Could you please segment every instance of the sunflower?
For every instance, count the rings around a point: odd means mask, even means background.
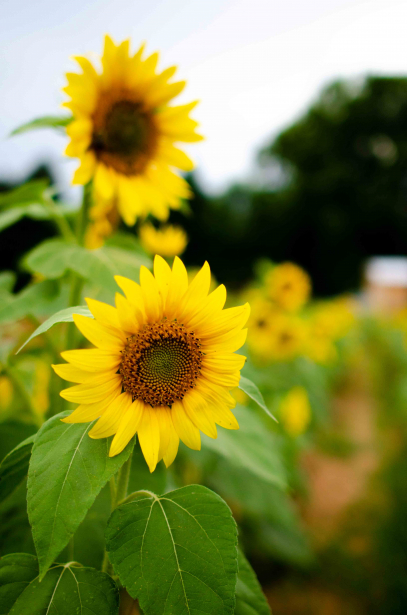
[[[145,223],[140,227],[139,234],[142,246],[149,254],[158,254],[164,257],[170,257],[177,256],[183,253],[188,242],[188,237],[184,230],[180,227],[169,225],[165,225],[158,230],[151,223]]]
[[[143,59],[144,45],[132,56],[129,52],[129,39],[116,46],[110,37],[106,35],[103,55],[101,59],[102,73],[98,72],[86,57],[75,57],[83,73],[67,73],[68,84],[63,90],[71,99],[63,104],[73,112],[73,121],[67,126],[67,133],[71,140],[65,152],[68,156],[80,158],[80,165],[73,178],[73,184],[85,184],[94,179],[94,198],[115,202],[121,216],[128,225],[133,225],[138,217],[151,213],[160,220],[167,220],[169,208],[179,209],[181,201],[191,195],[188,184],[172,168],[190,172],[194,165],[190,158],[174,144],[181,142],[195,142],[203,138],[194,131],[198,124],[188,115],[198,102],[171,107],[168,103],[184,89],[185,81],[171,82],[176,66],[157,73],[158,52]]]
[[[277,361],[285,361],[290,360],[302,353],[307,331],[304,321],[296,316],[283,313],[275,314],[272,324],[270,328],[268,340],[269,342],[269,357]]]
[[[200,431],[212,438],[217,438],[216,424],[229,429],[238,429],[238,424],[231,410],[236,403],[229,391],[238,385],[245,357],[233,353],[244,344],[247,330],[243,328],[249,316],[249,305],[222,310],[226,299],[226,288],[222,285],[208,295],[210,280],[210,267],[206,262],[190,285],[181,259],[175,257],[172,270],[163,258],[155,256],[154,275],[145,267],[140,268],[140,284],[120,276],[115,278],[124,295],[116,293],[116,308],[92,299],[86,300],[94,319],[74,314],[75,325],[96,348],[64,351],[61,356],[69,363],[53,366],[56,373],[64,379],[78,384],[61,392],[61,396],[68,401],[80,404],[64,422],[80,423],[98,420],[88,432],[92,438],[102,438],[114,435],[109,452],[111,457],[120,453],[136,433],[151,473],[162,458],[168,468],[176,456],[180,439],[190,448],[200,450]]]
[[[311,289],[311,282],[309,276],[304,270],[293,263],[287,262],[276,266],[267,274],[265,282],[269,297],[282,309],[292,312],[298,311],[307,301],[310,295]]]
[[[292,388],[280,402],[280,416],[283,424],[286,430],[291,436],[296,437],[305,432],[311,420],[311,409],[308,395],[306,389],[301,386],[296,386]]]

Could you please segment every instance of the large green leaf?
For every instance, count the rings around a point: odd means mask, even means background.
[[[33,540],[27,512],[27,482],[25,479],[20,485],[7,499],[0,503],[0,555],[3,556],[10,553],[21,552],[35,554],[35,548]]]
[[[93,317],[89,309],[85,306],[74,306],[59,311],[42,323],[29,337],[19,349],[16,354],[17,354],[34,338],[49,330],[53,325],[64,322],[73,322],[73,315],[76,314],[84,315],[88,317]]]
[[[15,491],[27,475],[28,471],[29,461],[35,437],[35,435],[32,435],[14,448],[2,461],[0,465],[0,502],[4,500]]]
[[[277,435],[271,432],[254,411],[242,406],[236,406],[234,413],[239,423],[240,429],[236,431],[218,428],[218,436],[216,440],[206,437],[201,438],[203,445],[221,455],[234,465],[249,471],[269,483],[286,489],[286,473],[281,459],[280,442]]]
[[[162,496],[157,496],[150,492],[137,492],[133,501],[122,505],[113,512],[106,532],[109,557],[120,580],[133,598],[137,598],[145,615],[180,615],[191,614],[226,615],[234,613],[237,566],[237,531],[231,512],[225,502],[213,492],[203,486],[193,485],[173,491]]]
[[[270,615],[271,611],[263,592],[255,574],[249,563],[241,551],[239,549],[238,558],[238,563],[239,569],[236,587],[236,600],[235,615]]]
[[[118,589],[111,577],[104,573],[91,568],[85,568],[74,562],[67,564],[55,564],[40,582],[38,562],[34,556],[23,553],[6,555],[0,562],[0,615],[35,615],[39,614],[72,615],[89,615],[93,613],[100,615],[117,615],[119,607],[119,594]]]
[[[249,379],[241,375],[239,384],[239,388],[245,393],[254,401],[272,418],[277,422],[278,422],[276,418],[272,414],[266,405],[263,398],[262,394],[258,388],[256,384]]]
[[[8,294],[5,301],[2,300],[0,304],[0,323],[7,322],[12,322],[30,315],[39,318],[50,313],[57,311],[62,303],[66,303],[66,298],[61,291],[60,284],[54,280],[46,280],[42,282],[32,284],[25,288],[17,294]]]
[[[38,118],[24,124],[18,127],[11,132],[11,136],[17,135],[26,132],[37,129],[50,128],[65,132],[64,128],[65,129],[73,119],[72,116],[43,116],[45,117]]]
[[[73,271],[91,282],[94,286],[109,290],[113,292],[117,291],[117,286],[114,280],[114,275],[122,275],[134,279],[138,278],[140,265],[149,267],[152,261],[147,257],[135,251],[112,246],[105,246],[96,250],[88,250],[76,244],[67,242],[61,239],[51,239],[44,242],[32,250],[25,259],[25,265],[30,271],[39,273],[48,278],[55,279],[60,277],[69,271]]]
[[[37,435],[31,457],[28,476],[28,512],[40,566],[41,578],[52,563],[73,535],[102,488],[128,458],[133,447],[133,442],[129,443],[121,454],[111,458],[108,456],[110,439],[92,439],[87,435],[94,423],[80,424],[65,424],[60,419],[70,414],[65,412],[51,418],[42,426]]]

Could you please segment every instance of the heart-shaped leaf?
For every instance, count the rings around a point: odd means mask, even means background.
[[[108,456],[111,439],[92,439],[87,435],[94,423],[68,424],[60,420],[70,413],[65,412],[51,418],[40,428],[35,441],[29,466],[28,481],[28,512],[40,568],[40,578],[44,577],[46,571],[71,538],[102,488],[128,458],[133,447],[133,442],[129,443],[122,453],[114,457]]]
[[[145,491],[134,494],[134,500],[121,506],[114,511],[109,521],[106,534],[109,556],[115,571],[131,596],[137,598],[145,615],[191,615],[197,613],[211,615],[230,615],[234,614],[237,567],[237,530],[230,509],[218,495],[203,486],[191,485],[160,496]]]
[[[24,553],[5,556],[0,561],[0,615],[32,615],[41,613],[48,614],[55,613],[59,615],[87,615],[94,612],[100,615],[117,615],[119,606],[119,596],[118,589],[111,577],[104,573],[91,568],[85,568],[74,562],[65,565],[61,564],[55,564],[40,582],[38,562],[34,556]]]

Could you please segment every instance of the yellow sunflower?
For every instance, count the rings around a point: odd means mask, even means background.
[[[170,101],[184,89],[185,81],[170,82],[177,68],[171,67],[157,73],[158,52],[143,59],[144,45],[132,56],[129,52],[129,39],[116,46],[110,37],[106,35],[103,55],[101,59],[102,73],[98,72],[86,57],[75,57],[83,73],[67,73],[68,84],[63,90],[71,99],[63,105],[72,111],[74,118],[66,129],[71,140],[65,152],[68,156],[80,158],[80,165],[73,178],[73,184],[85,184],[93,178],[95,199],[116,200],[119,212],[127,225],[133,225],[138,217],[151,213],[159,219],[164,220],[168,217],[169,208],[178,208],[182,200],[190,196],[189,185],[173,169],[191,171],[194,165],[190,158],[174,144],[181,142],[195,142],[203,138],[194,131],[198,124],[188,116],[198,101],[178,106],[169,106]]]
[[[287,262],[276,266],[270,271],[266,277],[266,286],[269,297],[280,307],[285,310],[292,312],[298,311],[307,301],[310,295],[311,289],[311,282],[307,273],[301,268],[293,263]]]
[[[305,432],[311,420],[311,409],[308,395],[306,389],[301,386],[296,386],[292,388],[280,402],[280,416],[286,430],[291,436],[296,437]]]
[[[222,285],[209,294],[211,270],[206,262],[190,285],[183,262],[176,256],[172,270],[163,258],[155,256],[154,275],[145,267],[140,268],[140,284],[120,276],[115,278],[124,295],[116,293],[116,308],[92,299],[86,301],[95,319],[74,315],[75,325],[96,348],[64,351],[61,356],[69,363],[52,366],[59,376],[77,385],[62,391],[61,396],[68,401],[80,404],[64,421],[70,423],[90,422],[99,419],[88,433],[92,438],[102,438],[114,435],[110,449],[110,456],[118,455],[137,432],[141,448],[151,472],[155,469],[157,462],[162,459],[168,468],[176,456],[180,439],[190,448],[200,450],[200,431],[212,438],[217,438],[216,424],[229,429],[238,429],[238,424],[231,410],[236,403],[229,391],[238,385],[245,357],[233,353],[245,343],[247,329],[243,329],[249,315],[249,305],[222,310],[226,299],[226,288]]]
[[[158,254],[164,257],[180,256],[184,251],[188,242],[188,237],[184,230],[180,227],[170,225],[166,225],[157,230],[151,223],[145,223],[140,227],[139,234],[141,243],[144,249],[151,254]]]

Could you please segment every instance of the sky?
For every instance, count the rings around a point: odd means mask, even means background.
[[[340,77],[357,77],[367,74],[407,75],[407,2],[396,0],[124,0],[71,0],[64,2],[49,0],[0,0],[0,180],[20,181],[41,162],[50,162],[61,189],[69,193],[70,178],[78,163],[63,156],[66,138],[48,130],[7,137],[13,128],[33,118],[61,113],[60,104],[65,99],[61,89],[65,84],[64,73],[75,68],[70,56],[90,53],[95,57],[102,52],[103,35],[107,32],[118,42],[130,36],[134,50],[145,40],[149,52],[160,50],[160,68],[175,64],[180,67],[177,76],[188,80],[188,86],[177,100],[181,103],[196,99],[201,101],[194,113],[207,140],[189,146],[189,152],[196,161],[200,183],[208,192],[217,193],[233,182],[249,180],[253,175],[257,151],[303,113],[324,85]]]

